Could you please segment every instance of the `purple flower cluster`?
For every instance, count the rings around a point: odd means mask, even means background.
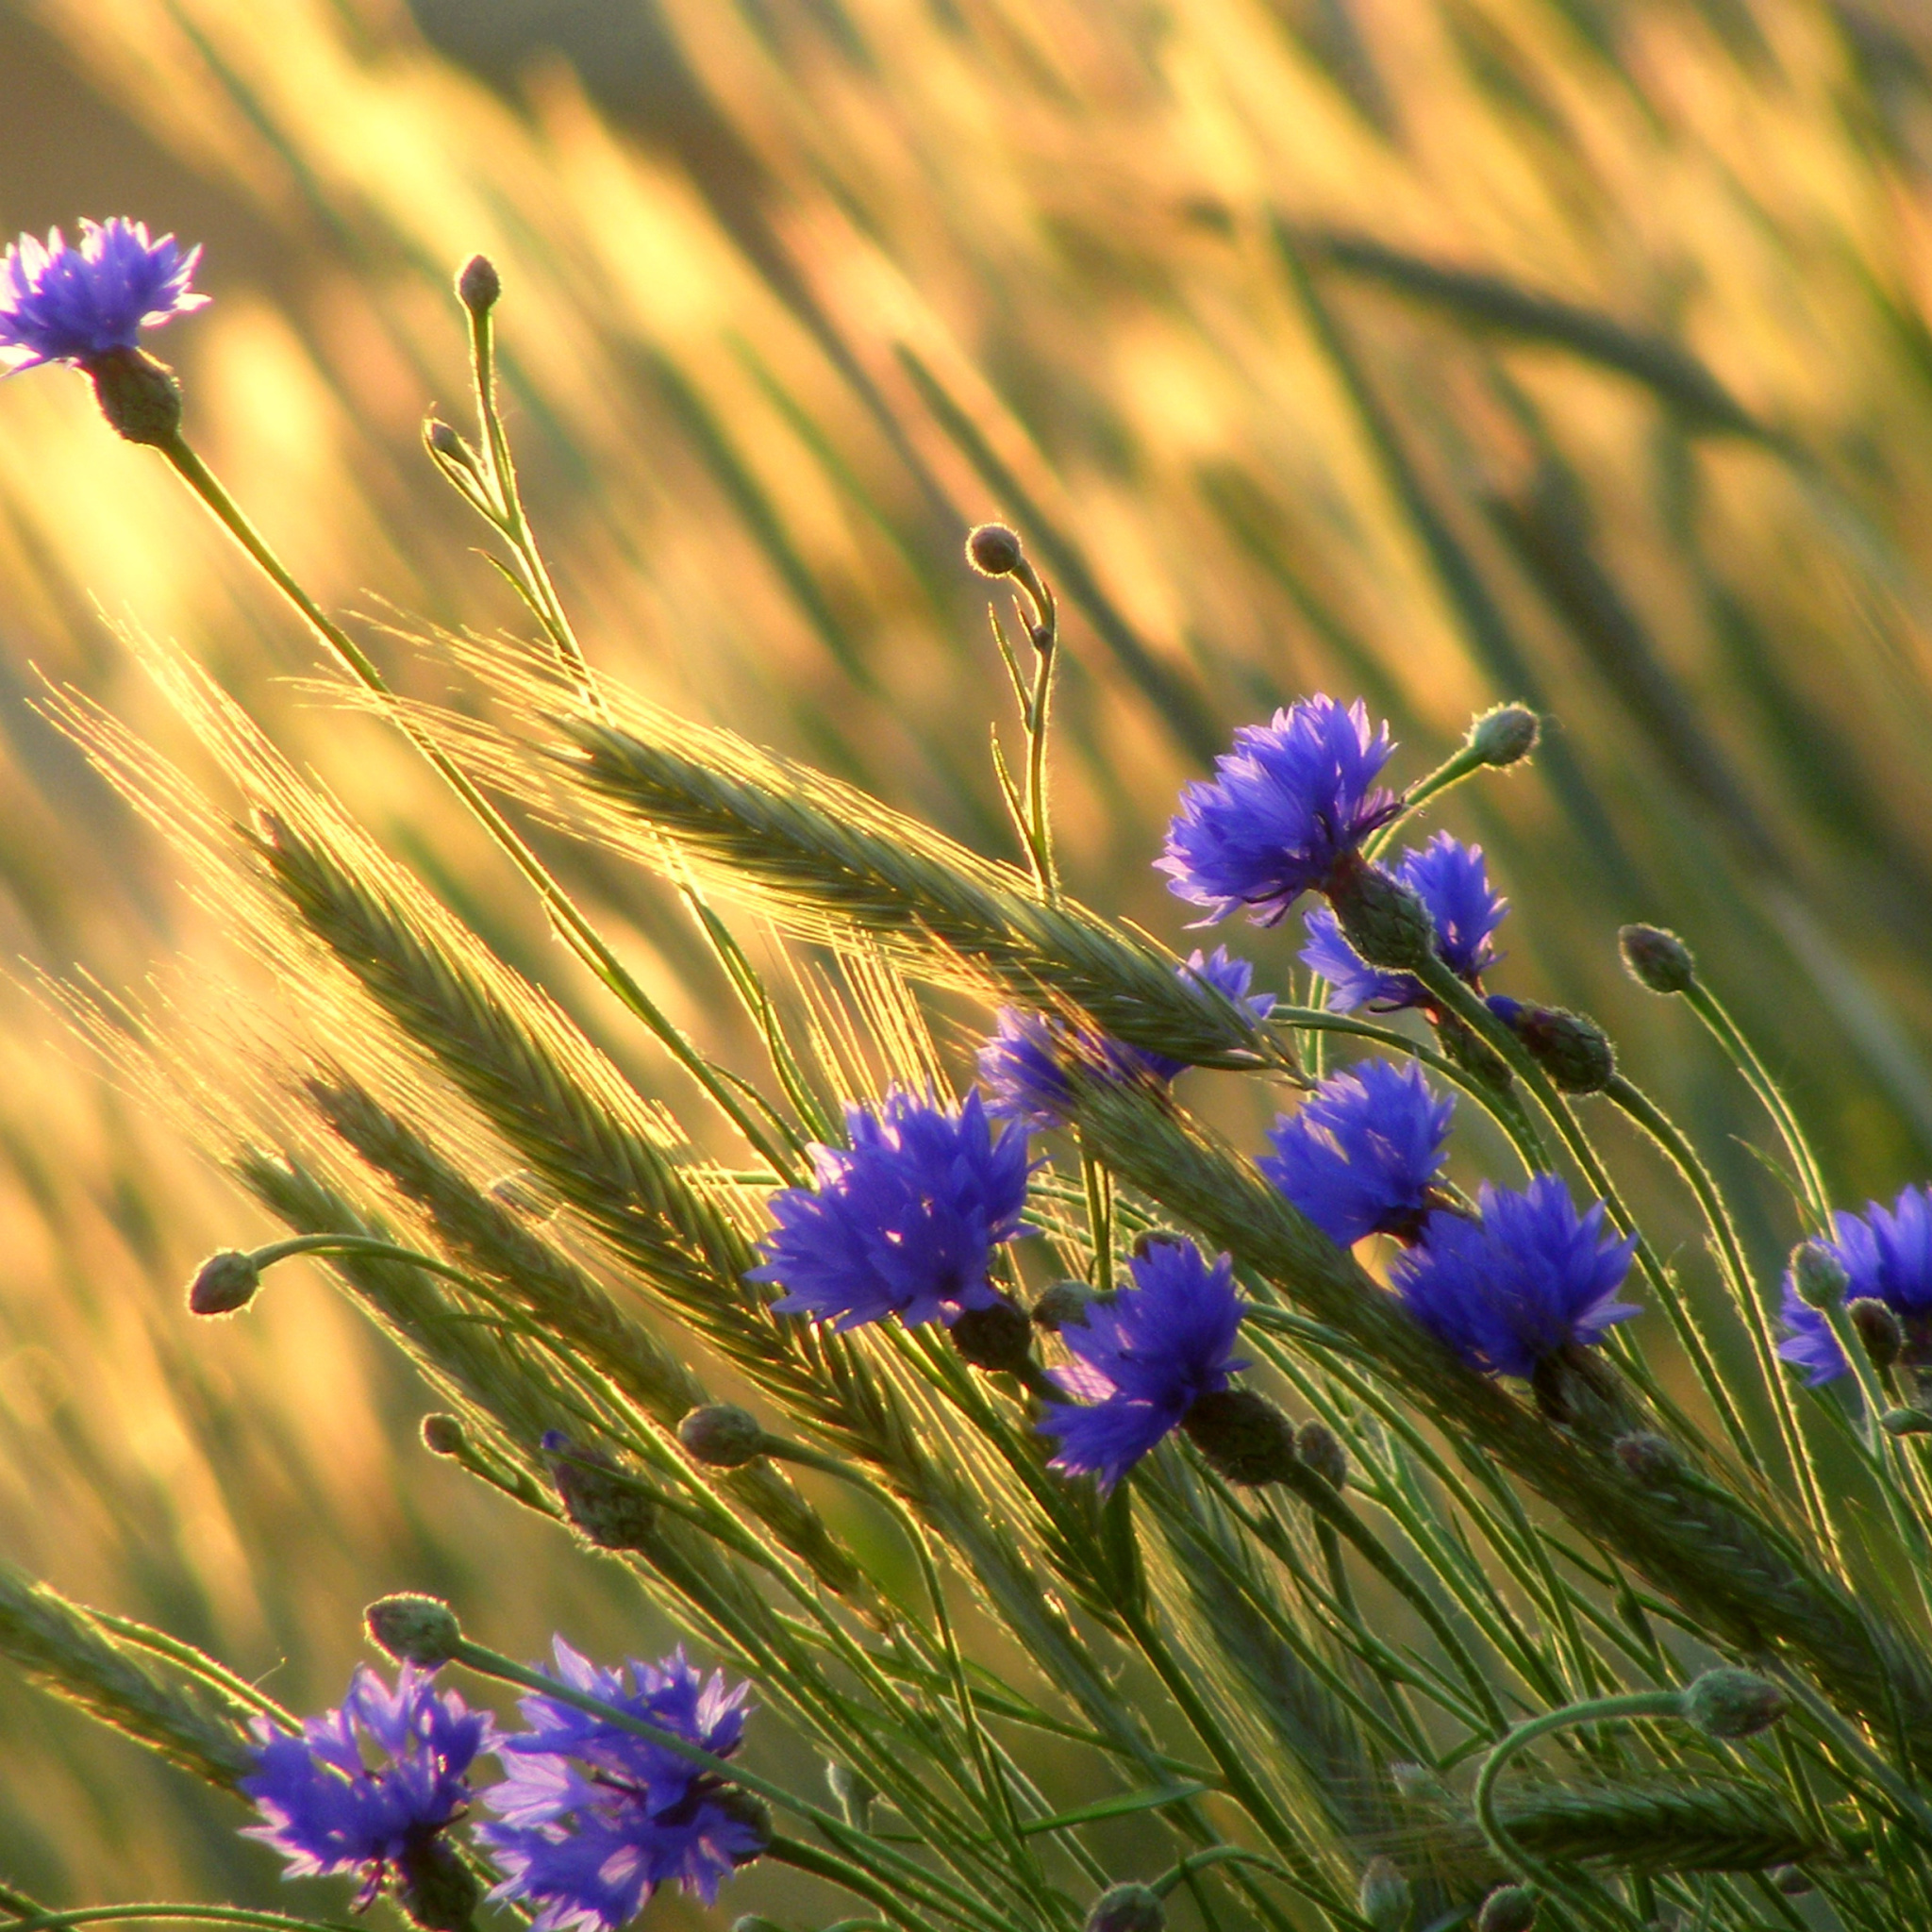
[[[488,1713],[469,1711],[456,1692],[435,1690],[429,1674],[406,1662],[392,1691],[368,1666],[358,1667],[342,1705],[307,1722],[298,1737],[257,1719],[257,1770],[240,1782],[265,1822],[244,1833],[270,1845],[286,1858],[291,1877],[355,1873],[364,1880],[363,1903],[373,1900],[392,1870],[406,1870],[437,1835],[463,1814],[472,1794],[468,1775],[475,1757],[497,1747]]]
[[[1169,890],[1208,911],[1208,924],[1244,907],[1256,924],[1275,925],[1304,891],[1324,890],[1357,854],[1362,841],[1399,813],[1402,800],[1374,782],[1394,747],[1385,725],[1373,730],[1362,704],[1346,708],[1320,694],[1277,711],[1270,725],[1238,729],[1232,752],[1216,759],[1216,777],[1186,785],[1157,869],[1169,874]]]
[[[1481,846],[1464,845],[1448,833],[1438,833],[1424,848],[1407,848],[1392,869],[1396,877],[1419,895],[1434,922],[1436,951],[1452,972],[1474,987],[1499,957],[1490,941],[1507,911],[1507,902],[1491,888]],[[1307,944],[1299,957],[1329,983],[1328,1007],[1342,1013],[1366,1008],[1382,1011],[1428,1007],[1431,998],[1413,975],[1380,971],[1365,963],[1349,945],[1333,912],[1324,907],[1312,909],[1306,917]]]
[[[1847,1300],[1871,1299],[1884,1303],[1899,1319],[1911,1357],[1922,1359],[1932,1350],[1932,1187],[1906,1187],[1890,1208],[1871,1201],[1862,1215],[1841,1210],[1833,1215],[1833,1238],[1819,1243],[1845,1273]],[[1785,1279],[1782,1316],[1789,1334],[1777,1351],[1782,1357],[1806,1370],[1809,1385],[1818,1386],[1846,1374],[1849,1367],[1825,1314],[1801,1299],[1791,1273]]]
[[[483,1795],[501,1820],[479,1826],[478,1840],[506,1876],[491,1896],[536,1906],[535,1932],[610,1932],[632,1920],[657,1890],[675,1881],[709,1905],[725,1876],[763,1853],[771,1836],[753,1801],[671,1748],[552,1697],[536,1694],[520,1703],[528,1730],[503,1738],[498,1749],[510,1775]],[[628,1672],[597,1668],[558,1638],[554,1645],[557,1681],[723,1758],[741,1742],[746,1686],[728,1687],[721,1673],[706,1678],[678,1651],[656,1665],[632,1660]]]
[[[283,1854],[289,1877],[353,1874],[362,1878],[361,1908],[394,1876],[407,1900],[424,1875],[458,1861],[445,1835],[478,1795],[500,1818],[478,1825],[475,1839],[504,1875],[491,1896],[534,1907],[536,1932],[612,1932],[633,1919],[658,1889],[675,1882],[709,1905],[724,1877],[766,1850],[771,1833],[755,1800],[671,1748],[548,1695],[524,1699],[525,1732],[497,1733],[487,1713],[468,1711],[456,1692],[435,1690],[430,1674],[404,1663],[393,1691],[368,1667],[358,1667],[342,1706],[307,1722],[299,1737],[258,1721],[257,1769],[240,1783],[265,1822],[245,1831]],[[598,1669],[558,1639],[554,1643],[556,1681],[721,1758],[741,1745],[747,1687],[703,1675],[678,1651],[655,1665],[633,1660],[626,1673]],[[483,1754],[495,1754],[509,1775],[481,1792],[472,1790],[471,1766]]]
[[[1125,1081],[1142,1077],[1169,1083],[1190,1063],[1102,1036],[1076,1032],[1068,1023],[1023,1008],[1004,1008],[998,1012],[995,1034],[979,1049],[977,1065],[990,1113],[1039,1132],[1065,1124],[1074,1097],[1067,1067],[1074,1059],[1109,1078]],[[1257,1022],[1266,1019],[1275,1004],[1274,994],[1250,994],[1253,965],[1218,946],[1210,956],[1197,948],[1177,972],[1183,982],[1208,987],[1246,1008]]]
[[[847,1329],[897,1315],[908,1325],[952,1319],[964,1309],[991,1307],[1000,1298],[988,1277],[994,1249],[1021,1236],[1030,1171],[1024,1129],[994,1126],[977,1090],[956,1108],[895,1089],[878,1108],[848,1108],[849,1149],[815,1148],[816,1187],[782,1190],[769,1203],[777,1226],[761,1245],[767,1261],[746,1278],[781,1286],[787,1292],[771,1306],[777,1313],[805,1313]]]
[[[61,360],[80,362],[137,347],[140,332],[206,305],[209,297],[191,291],[191,282],[201,250],[183,251],[171,235],[153,242],[143,225],[117,217],[103,225],[84,220],[79,243],[71,244],[54,228],[45,243],[25,234],[0,262],[0,350],[25,351],[12,365],[15,371]]]
[[[1246,1305],[1236,1293],[1229,1257],[1208,1265],[1191,1243],[1163,1239],[1130,1262],[1131,1283],[1109,1301],[1090,1306],[1084,1324],[1066,1325],[1059,1333],[1076,1361],[1050,1372],[1056,1384],[1079,1402],[1047,1404],[1038,1427],[1060,1441],[1050,1466],[1066,1474],[1093,1474],[1105,1492],[1184,1420],[1196,1400],[1226,1390],[1233,1374],[1248,1365],[1232,1355]]]

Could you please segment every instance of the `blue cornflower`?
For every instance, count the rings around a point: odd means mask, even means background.
[[[993,1248],[1028,1231],[1022,1224],[1030,1171],[1025,1131],[1008,1126],[996,1133],[976,1089],[956,1108],[896,1088],[876,1109],[852,1106],[846,1113],[851,1148],[815,1147],[816,1188],[782,1190],[769,1204],[778,1226],[760,1245],[768,1263],[747,1274],[749,1280],[780,1284],[788,1292],[771,1306],[775,1313],[808,1313],[845,1330],[896,1314],[909,1326],[991,1305],[1000,1298],[988,1280]]]
[[[1172,892],[1208,909],[1210,922],[1244,906],[1257,924],[1276,924],[1302,891],[1323,890],[1357,854],[1362,840],[1400,812],[1400,796],[1374,783],[1393,749],[1386,725],[1374,730],[1360,702],[1346,709],[1322,693],[1276,712],[1271,724],[1238,729],[1232,752],[1216,759],[1216,778],[1185,785],[1158,869],[1169,874]]]
[[[1004,1008],[997,1013],[996,1031],[978,1050],[977,1067],[992,1116],[1017,1121],[1030,1130],[1044,1131],[1066,1124],[1074,1095],[1067,1071],[1069,1060],[1080,1060],[1087,1070],[1124,1080],[1142,1076],[1171,1082],[1191,1063],[1081,1030],[1061,1020],[1021,1008]],[[1253,962],[1234,957],[1222,945],[1209,956],[1197,948],[1176,972],[1183,982],[1205,983],[1263,1022],[1276,1004],[1274,994],[1250,994]]]
[[[1396,877],[1420,896],[1434,921],[1436,950],[1454,974],[1472,984],[1499,958],[1490,940],[1507,913],[1508,902],[1491,889],[1481,846],[1463,844],[1448,833],[1438,833],[1422,849],[1407,848],[1393,869]],[[1364,963],[1343,936],[1334,913],[1325,907],[1311,909],[1306,920],[1307,942],[1299,957],[1329,983],[1328,1007],[1343,1013],[1365,1008],[1387,1010],[1427,1006],[1432,999],[1419,980],[1408,974],[1380,971]]]
[[[84,220],[79,244],[70,245],[56,227],[45,243],[25,234],[0,262],[0,349],[28,352],[12,365],[16,371],[58,360],[83,362],[137,345],[140,331],[204,306],[210,298],[191,291],[190,283],[201,252],[198,247],[184,253],[171,235],[152,242],[145,225],[117,217],[103,225]]]
[[[1869,1298],[1887,1304],[1901,1320],[1912,1357],[1922,1357],[1932,1344],[1932,1187],[1907,1186],[1890,1208],[1871,1201],[1862,1216],[1840,1210],[1832,1215],[1835,1238],[1819,1243],[1845,1272],[1847,1301]],[[1809,1385],[1818,1386],[1847,1372],[1848,1366],[1825,1315],[1800,1299],[1791,1273],[1787,1272],[1781,1313],[1790,1336],[1776,1351],[1783,1358],[1807,1370]]]
[[[463,1813],[472,1793],[467,1775],[475,1757],[495,1747],[489,1713],[469,1711],[456,1691],[436,1691],[429,1674],[405,1662],[393,1690],[368,1666],[358,1666],[342,1706],[307,1721],[299,1737],[276,1728],[265,1717],[255,1720],[258,1768],[239,1784],[266,1822],[243,1833],[272,1846],[287,1859],[289,1877],[357,1873],[364,1877],[363,1904],[373,1901],[391,1868],[407,1877],[417,1869],[436,1836]]]
[[[502,1820],[479,1825],[476,1836],[506,1876],[491,1894],[492,1900],[519,1899],[538,1908],[533,1931],[612,1932],[634,1918],[658,1887],[676,1882],[710,1905],[724,1878],[765,1851],[771,1836],[755,1802],[672,1750],[541,1693],[519,1703],[527,1730],[501,1738],[497,1753],[510,1774],[482,1796]],[[633,1659],[626,1672],[596,1667],[559,1639],[553,1642],[557,1681],[724,1758],[741,1743],[747,1684],[728,1688],[722,1672],[706,1678],[677,1651],[655,1665]]]
[[[1225,1391],[1233,1374],[1248,1365],[1231,1354],[1247,1305],[1235,1292],[1230,1257],[1223,1255],[1210,1267],[1191,1242],[1157,1241],[1129,1263],[1132,1283],[1110,1301],[1089,1304],[1084,1324],[1065,1324],[1058,1332],[1077,1362],[1049,1372],[1055,1383],[1084,1405],[1047,1403],[1037,1427],[1061,1443],[1050,1465],[1065,1474],[1096,1474],[1103,1491],[1111,1491],[1127,1470],[1184,1421],[1198,1399]]]
[[[1275,1154],[1257,1162],[1260,1171],[1297,1208],[1340,1245],[1348,1246],[1374,1232],[1413,1239],[1438,1198],[1438,1185],[1454,1108],[1453,1096],[1437,1097],[1415,1064],[1373,1060],[1324,1080],[1294,1115],[1278,1118],[1269,1136]]]
[[[1528,1379],[1538,1366],[1574,1346],[1595,1344],[1609,1326],[1641,1311],[1615,1299],[1634,1253],[1635,1238],[1605,1238],[1605,1204],[1596,1202],[1580,1217],[1559,1177],[1539,1174],[1523,1192],[1481,1186],[1478,1221],[1438,1209],[1424,1223],[1422,1243],[1399,1256],[1391,1272],[1391,1282],[1418,1320],[1473,1368]]]

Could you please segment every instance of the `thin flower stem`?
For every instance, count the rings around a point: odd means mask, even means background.
[[[10,1921],[6,1932],[65,1932],[63,1928],[107,1923],[198,1923],[254,1928],[263,1932],[361,1932],[358,1927],[341,1922],[313,1920],[264,1910],[186,1902],[147,1902],[76,1907],[71,1910],[43,1912]]]
[[[177,434],[159,447],[163,455],[251,558],[360,684],[391,705],[391,715],[541,897],[560,936],[615,996],[660,1041],[742,1137],[773,1167],[790,1175],[796,1168],[789,1150],[780,1150],[748,1112],[721,1074],[646,993],[526,842],[459,765],[393,705],[394,692],[367,653],[309,597],[197,453]]]
[[[774,1835],[765,1854],[771,1859],[831,1883],[878,1907],[892,1924],[904,1928],[904,1932],[926,1932],[925,1924],[908,1911],[900,1894],[873,1879],[863,1869],[817,1846],[780,1835]]]
[[[1372,859],[1385,850],[1407,821],[1424,805],[1486,767],[1489,760],[1467,741],[1433,771],[1424,776],[1404,793],[1401,812],[1372,834],[1363,845],[1364,856]]]
[[[1196,1874],[1221,1864],[1232,1862],[1248,1865],[1291,1882],[1292,1877],[1276,1860],[1243,1847],[1232,1845],[1218,1845],[1184,1857],[1165,1874],[1152,1881],[1147,1889],[1162,1899]]]

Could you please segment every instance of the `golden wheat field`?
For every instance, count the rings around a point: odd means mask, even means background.
[[[123,212],[206,245],[207,313],[167,332],[196,440],[301,577],[415,695],[481,704],[399,632],[528,627],[421,448],[425,412],[463,407],[466,376],[451,273],[479,248],[501,267],[504,395],[533,513],[590,654],[651,698],[811,759],[992,853],[1009,846],[986,745],[1003,678],[961,537],[995,514],[1024,530],[1067,608],[1058,780],[1064,862],[1082,897],[1178,941],[1183,918],[1149,866],[1176,791],[1245,719],[1317,687],[1369,699],[1425,767],[1485,705],[1522,697],[1553,720],[1537,773],[1457,809],[1517,903],[1511,971],[1597,1014],[1729,1172],[1757,1257],[1775,1257],[1773,1185],[1743,1149],[1747,1096],[1686,1020],[1623,980],[1614,929],[1640,916],[1682,931],[1838,1154],[1848,1200],[1932,1169],[1932,32],[1920,0],[0,0],[0,220],[8,233]],[[325,688],[317,650],[152,455],[110,436],[76,375],[0,383],[0,1557],[214,1649],[299,1707],[335,1694],[375,1589],[431,1589],[490,1603],[493,1641],[525,1655],[560,1621],[618,1646],[641,1615],[620,1582],[541,1560],[549,1536],[422,1451],[423,1391],[308,1262],[283,1271],[246,1320],[197,1325],[181,1305],[196,1259],[268,1225],[61,1021],[59,983],[135,990],[238,1043],[276,1001],[275,979],[43,712],[50,691],[72,686],[206,775],[206,761],[142,671],[132,634],[175,641],[515,963],[555,991],[641,1084],[681,1109],[692,1093],[547,934],[539,908],[394,732]],[[283,1894],[225,1804],[0,1674],[0,1874],[50,1899]],[[612,890],[607,857],[545,845],[655,999],[702,1040],[729,1045],[741,1024],[670,894]],[[1701,1266],[1683,1208],[1660,1198],[1653,1224]],[[1264,974],[1294,964],[1287,931],[1256,944]],[[649,1924],[710,1923],[667,1898]]]

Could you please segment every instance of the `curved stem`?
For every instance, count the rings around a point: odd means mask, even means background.
[[[185,1902],[150,1902],[77,1907],[71,1910],[45,1912],[8,1922],[7,1932],[63,1932],[63,1928],[95,1924],[135,1922],[166,1923],[198,1923],[254,1928],[261,1932],[359,1932],[359,1928],[340,1922],[312,1920],[263,1910]]]

